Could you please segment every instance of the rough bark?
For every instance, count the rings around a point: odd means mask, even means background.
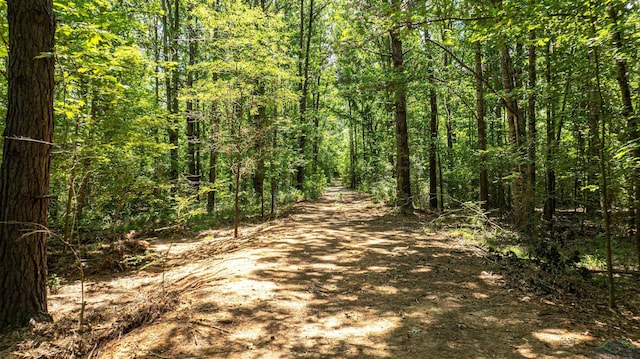
[[[435,66],[433,63],[433,58],[431,54],[427,54],[428,59],[432,64],[428,74],[429,90],[430,122],[429,120],[429,208],[432,210],[438,210],[438,165],[437,161],[438,121],[438,108],[436,87]],[[447,118],[447,140],[449,143],[449,118]],[[428,42],[430,37],[429,33],[425,30],[425,42]]]
[[[170,150],[170,179],[176,181],[178,177],[178,136],[176,118],[177,111],[176,109],[178,100],[177,95],[177,83],[178,77],[177,70],[166,69],[165,84],[166,106],[168,114],[168,123],[167,132],[169,139],[169,143],[174,146]],[[174,10],[170,0],[164,0],[161,2],[163,11],[162,23],[163,29],[163,42],[164,60],[168,62],[177,61],[177,49],[175,39],[177,29],[175,26],[177,19],[177,6]],[[176,0],[178,6],[180,1]]]
[[[8,92],[8,106],[4,136],[2,164],[0,170],[0,329],[27,325],[30,319],[50,320],[47,310],[47,272],[46,249],[48,218],[51,144],[54,124],[53,116],[54,64],[53,58],[55,23],[51,0],[7,0],[7,15],[9,31]]]
[[[636,163],[631,174],[631,185],[634,189],[631,199],[631,213],[634,217],[636,236],[636,241],[638,261],[638,266],[640,266],[640,167],[637,163],[640,159],[640,146],[637,142],[640,137],[640,132],[638,129],[638,116],[634,111],[629,82],[628,69],[627,63],[623,54],[619,54],[616,60],[616,73],[623,107],[622,114],[627,123],[627,142],[635,144],[632,151],[633,159]],[[609,16],[614,23],[613,40],[614,45],[618,51],[622,52],[624,47],[621,30],[618,25],[618,10],[613,4],[609,9]]]
[[[299,102],[299,112],[301,129],[301,133],[298,142],[301,157],[301,161],[296,170],[296,188],[302,191],[305,180],[306,162],[305,152],[307,139],[306,127],[307,125],[307,101],[309,86],[309,76],[310,46],[311,42],[314,18],[314,0],[310,0],[309,8],[308,23],[305,36],[304,0],[300,0],[300,19],[299,52],[298,71],[301,78],[299,86],[300,93]]]
[[[408,141],[407,114],[407,102],[406,95],[407,87],[404,70],[404,56],[402,42],[397,31],[391,31],[390,34],[394,75],[393,85],[395,93],[394,99],[395,105],[396,150],[396,190],[397,204],[404,211],[412,211],[413,207],[411,191],[410,176],[410,155]]]

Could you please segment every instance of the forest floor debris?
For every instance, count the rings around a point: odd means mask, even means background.
[[[489,251],[447,228],[434,228],[428,215],[404,216],[387,207],[370,202],[364,195],[333,186],[321,199],[297,204],[287,217],[245,227],[237,240],[228,228],[209,230],[183,237],[134,239],[147,241],[155,259],[147,265],[122,271],[111,268],[86,278],[86,325],[82,334],[77,331],[80,286],[76,281],[61,284],[49,301],[55,324],[35,324],[32,329],[0,337],[0,357],[34,358],[388,358],[619,358],[618,354],[635,355],[640,339],[640,290],[635,278],[618,278],[619,305],[614,312],[606,308],[606,291],[595,278],[586,279],[564,271],[546,273],[540,265]]]

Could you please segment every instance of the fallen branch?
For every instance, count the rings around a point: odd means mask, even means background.
[[[613,270],[613,274],[628,275],[635,276],[639,276],[640,278],[640,272],[633,270]],[[593,273],[600,274],[607,273],[607,271],[605,270],[588,270],[589,273]]]

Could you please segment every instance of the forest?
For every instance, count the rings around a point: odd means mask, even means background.
[[[131,357],[148,358],[263,357],[278,352],[284,357],[483,357],[616,358],[640,356],[640,3],[636,0],[112,0],[4,0],[0,4],[0,144],[2,151],[0,190],[0,356],[27,358]],[[268,299],[228,288],[250,279],[255,291],[298,298],[311,294],[316,312],[336,314],[346,334],[334,337],[311,325],[301,313],[282,315],[299,321],[264,339],[235,336],[251,319],[277,323],[283,318],[261,314]],[[196,289],[201,296],[240,298],[201,305],[200,321],[210,320],[208,336],[192,320],[166,337],[185,335],[183,344],[131,348],[147,340],[140,333],[146,325],[159,337],[173,323],[196,317]],[[546,311],[555,324],[537,331],[519,322],[517,329],[537,344],[517,344],[503,332],[509,317],[525,316]],[[353,334],[345,319],[373,323],[376,316],[396,325],[389,334]],[[438,312],[443,323],[426,329],[428,320],[392,304],[414,300],[433,303],[414,312]],[[480,331],[500,332],[503,348],[482,345]],[[221,313],[249,297],[258,302],[246,311]],[[479,299],[492,298],[482,315],[477,323]],[[113,344],[131,334],[127,351]],[[278,289],[254,284],[271,277]],[[221,264],[223,260],[245,261],[256,256],[252,264]],[[451,288],[481,288],[463,295]],[[514,313],[498,312],[498,306],[513,307]],[[341,302],[353,312],[337,312]],[[457,301],[475,298],[466,308]],[[144,292],[143,300],[126,299]],[[513,302],[501,297],[513,291]]]

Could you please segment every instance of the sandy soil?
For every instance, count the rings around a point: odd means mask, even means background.
[[[169,255],[166,263],[137,273],[116,277],[110,276],[88,283],[87,310],[92,333],[106,331],[124,312],[126,307],[154,300],[164,291],[178,294],[175,308],[161,315],[151,323],[137,327],[93,349],[90,357],[107,358],[403,358],[615,358],[620,356],[597,354],[596,347],[608,339],[623,339],[631,342],[639,340],[638,318],[634,318],[636,327],[619,327],[616,315],[603,308],[600,314],[582,313],[581,304],[535,297],[510,286],[486,252],[456,236],[430,229],[419,217],[398,215],[388,208],[371,202],[361,195],[335,186],[318,200],[299,204],[288,217],[245,228],[241,239],[233,240],[228,230],[203,232],[200,237],[173,241],[152,241],[152,248]],[[58,320],[76,315],[79,286],[75,284],[66,286],[51,298],[51,311]]]

